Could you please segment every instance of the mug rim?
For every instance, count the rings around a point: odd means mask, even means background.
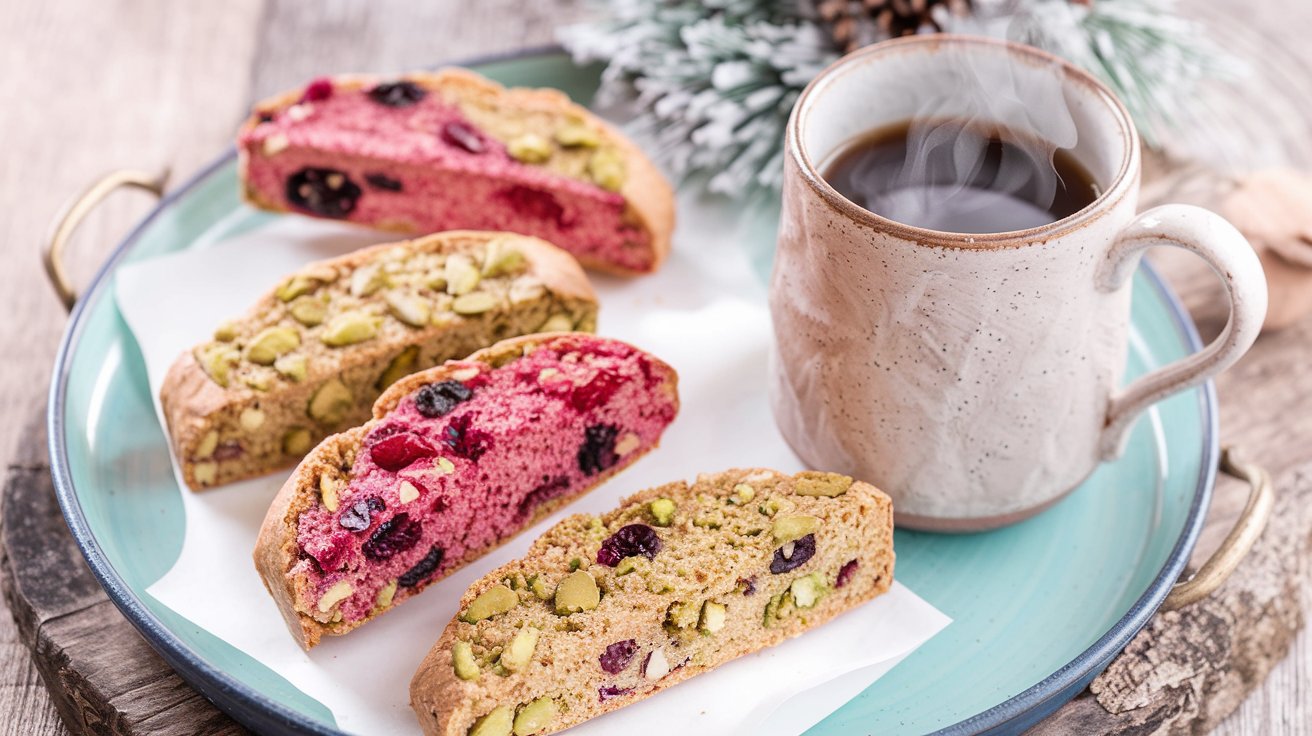
[[[996,249],[1037,244],[1073,231],[1098,218],[1128,194],[1138,179],[1134,174],[1140,158],[1139,138],[1130,114],[1120,99],[1101,81],[1085,70],[1058,56],[1029,45],[1003,39],[960,34],[937,33],[900,37],[873,44],[841,57],[819,73],[803,90],[788,121],[786,138],[789,154],[797,165],[806,183],[830,205],[860,224],[879,229],[920,245],[972,250]],[[911,47],[933,50],[945,45],[986,48],[1058,66],[1064,83],[1074,83],[1090,90],[1105,103],[1115,119],[1124,145],[1120,165],[1108,186],[1090,203],[1078,211],[1058,220],[1028,229],[985,233],[961,233],[917,227],[879,215],[855,203],[836,190],[820,173],[802,144],[802,129],[818,97],[834,79],[879,57]]]

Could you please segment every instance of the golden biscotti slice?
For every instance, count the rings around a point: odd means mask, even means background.
[[[372,421],[326,440],[307,456],[277,496],[262,525],[255,555],[256,566],[295,638],[308,649],[323,636],[344,634],[422,591],[627,466],[654,447],[678,410],[676,375],[666,363],[626,343],[580,332],[519,337],[396,382],[376,403]]]
[[[878,489],[839,474],[806,472],[791,476],[762,468],[701,475],[692,485],[680,482],[641,492],[603,516],[576,515],[560,522],[535,542],[524,559],[500,567],[472,585],[462,599],[460,610],[423,662],[411,683],[411,703],[426,734],[448,736],[524,736],[556,732],[636,701],[741,656],[792,638],[888,590],[893,578],[892,501]]]
[[[507,88],[466,70],[453,68],[386,79],[353,76],[322,78],[258,104],[238,136],[239,168],[245,199],[259,207],[347,221],[412,234],[463,228],[514,231],[544,238],[572,252],[586,267],[627,274],[654,272],[668,253],[674,218],[673,190],[649,159],[626,137],[556,89]]]
[[[166,374],[160,396],[173,448],[189,488],[200,490],[290,467],[329,433],[366,421],[375,399],[399,377],[453,358],[462,357],[505,338],[542,331],[593,330],[597,311],[596,295],[573,257],[543,240],[505,233],[452,231],[405,242],[372,247],[335,259],[314,263],[289,276],[242,317],[218,328],[213,339],[182,354]]]

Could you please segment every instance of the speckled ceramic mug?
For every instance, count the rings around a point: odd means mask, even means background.
[[[812,467],[845,472],[877,484],[892,496],[900,525],[942,531],[982,530],[1013,523],[1039,512],[1073,490],[1101,461],[1117,457],[1135,417],[1160,398],[1199,384],[1234,363],[1255,340],[1267,305],[1266,285],[1258,260],[1240,233],[1214,213],[1173,204],[1135,215],[1141,167],[1137,133],[1124,107],[1107,88],[1083,71],[1031,47],[969,37],[918,36],[868,47],[835,63],[812,82],[794,108],[787,130],[782,219],[770,293],[775,338],[770,394],[776,419],[788,443]],[[970,95],[952,85],[983,84],[994,94],[993,79],[1005,79],[1016,104],[1002,107],[1012,119],[994,121],[1016,130],[1029,112],[1064,103],[1077,140],[1070,150],[1103,190],[1085,209],[1056,222],[1023,231],[968,236],[915,228],[877,216],[841,196],[819,173],[846,144],[869,130],[910,119],[932,95],[936,112],[951,117]],[[1147,246],[1180,246],[1207,260],[1228,288],[1232,311],[1226,329],[1206,349],[1118,388],[1126,360],[1132,274]]]

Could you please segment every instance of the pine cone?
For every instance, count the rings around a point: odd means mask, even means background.
[[[960,16],[970,14],[972,0],[816,0],[817,13],[828,26],[835,45],[845,53],[867,44],[882,40],[924,32],[938,32],[942,30],[936,15],[947,13]]]

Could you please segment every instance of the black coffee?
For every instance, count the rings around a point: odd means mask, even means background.
[[[1094,202],[1100,190],[1090,173],[1065,149],[1054,149],[1033,138],[998,126],[982,127],[962,121],[946,119],[903,123],[871,131],[843,148],[822,173],[825,179],[841,194],[869,211],[904,224],[945,232],[966,233],[994,233],[1027,229],[1058,221]]]

